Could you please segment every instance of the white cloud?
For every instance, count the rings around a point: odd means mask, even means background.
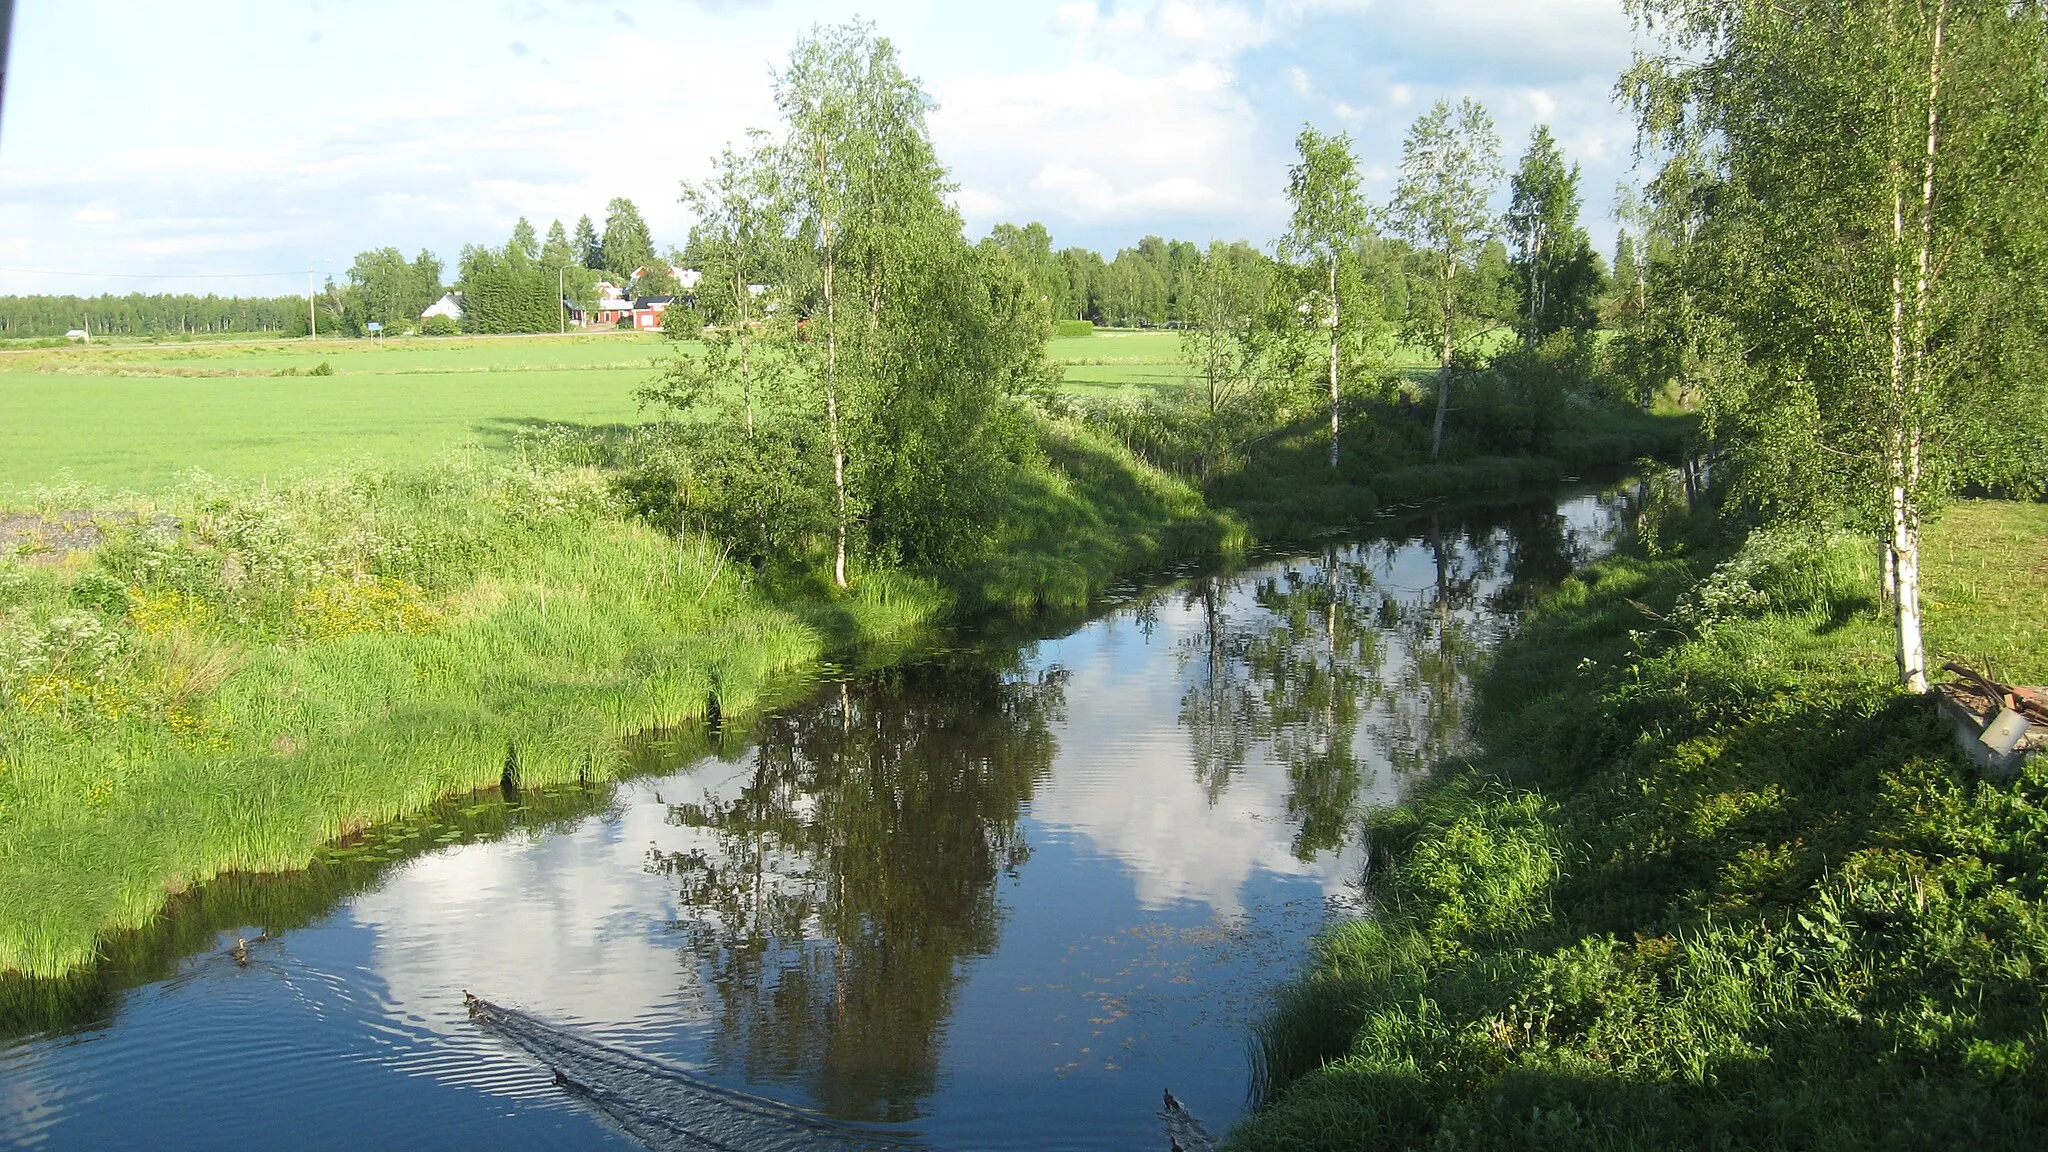
[[[962,187],[953,194],[952,201],[956,209],[965,216],[985,218],[999,218],[1007,211],[1007,206],[1003,200],[979,189]]]
[[[630,23],[536,4],[450,8],[364,0],[345,8],[224,0],[204,23],[149,6],[115,12],[88,5],[29,5],[18,17],[0,162],[0,256],[9,266],[195,273],[300,269],[375,246],[432,247],[450,260],[463,243],[502,241],[514,218],[599,217],[611,196],[635,198],[662,244],[680,243],[688,224],[677,183],[703,175],[710,154],[751,127],[773,124],[769,72],[805,28],[853,15],[855,0],[795,0],[640,7]],[[1281,226],[1277,190],[1306,99],[1356,135],[1367,166],[1391,167],[1410,106],[1474,94],[1494,108],[1511,149],[1527,124],[1545,118],[1588,171],[1587,189],[1609,187],[1626,159],[1629,130],[1607,96],[1632,36],[1610,0],[1452,0],[1427,6],[1353,0],[1046,0],[976,9],[917,0],[862,2],[941,103],[932,126],[971,229],[1005,218],[1046,220],[1060,240],[1114,248],[1146,233],[1262,239]],[[0,291],[75,290],[85,285],[0,274]],[[226,290],[272,291],[258,279]]]

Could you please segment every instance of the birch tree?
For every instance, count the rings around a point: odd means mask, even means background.
[[[855,194],[854,177],[837,145],[850,134],[854,118],[852,106],[858,63],[846,29],[822,30],[799,44],[786,71],[777,77],[776,101],[787,128],[785,143],[786,186],[802,225],[814,238],[822,314],[812,336],[824,344],[823,395],[831,462],[835,516],[833,580],[837,587],[847,588],[847,544],[850,521],[846,477],[846,441],[841,415],[838,312],[839,235]]]
[[[1238,439],[1231,432],[1261,389],[1264,375],[1259,357],[1259,324],[1266,312],[1271,276],[1262,256],[1247,245],[1215,241],[1192,269],[1185,307],[1187,327],[1183,328],[1179,346],[1183,362],[1203,387],[1204,448],[1201,471],[1204,478],[1211,476]]]
[[[1597,324],[1595,300],[1602,288],[1602,278],[1585,231],[1580,226],[1579,165],[1567,166],[1548,125],[1538,124],[1510,185],[1510,204],[1505,220],[1508,237],[1516,249],[1513,261],[1517,293],[1521,297],[1516,322],[1527,348],[1533,351],[1546,335],[1565,329],[1590,329]]]
[[[1008,401],[1043,384],[1049,307],[1010,260],[985,260],[965,242],[927,126],[931,102],[903,68],[890,41],[857,22],[819,29],[800,43],[777,83],[777,102],[786,124],[779,175],[790,210],[789,229],[807,252],[811,272],[801,293],[811,301],[802,343],[819,350],[817,375],[830,454],[835,516],[833,579],[845,588],[856,527],[870,546],[909,563],[941,564],[954,560],[991,529],[987,505],[1007,458],[1017,457],[1018,412]]]
[[[1500,143],[1489,114],[1480,104],[1466,97],[1455,109],[1442,99],[1414,122],[1407,135],[1393,212],[1400,232],[1416,247],[1422,268],[1421,285],[1428,304],[1425,327],[1439,354],[1438,394],[1432,434],[1432,456],[1440,455],[1454,357],[1461,332],[1468,319],[1460,305],[1461,273],[1469,273],[1481,249],[1498,229],[1489,202],[1501,179]]]
[[[728,147],[714,160],[713,175],[700,184],[684,186],[682,201],[697,217],[691,245],[701,265],[697,299],[699,310],[710,316],[718,331],[712,342],[730,351],[741,386],[745,431],[752,436],[756,421],[755,357],[756,327],[760,319],[756,288],[764,291],[786,232],[786,209],[776,172],[774,152],[757,132],[743,151]]]
[[[1292,206],[1291,224],[1280,245],[1284,257],[1312,271],[1323,284],[1302,303],[1309,315],[1327,326],[1330,433],[1329,467],[1336,470],[1340,461],[1341,417],[1340,351],[1346,318],[1340,291],[1340,265],[1354,252],[1367,231],[1370,210],[1360,190],[1361,178],[1349,135],[1328,135],[1305,125],[1296,140],[1297,160],[1289,169],[1287,194]]]
[[[1929,668],[1920,617],[1922,524],[1961,484],[2040,486],[2048,446],[2048,385],[2041,374],[2048,253],[2040,204],[2048,201],[2048,37],[2041,5],[1990,0],[1767,0],[1629,0],[1634,17],[1663,40],[1663,54],[1641,57],[1623,81],[1649,142],[1693,161],[1704,175],[1685,193],[1701,211],[1697,242],[1710,273],[1704,310],[1719,351],[1706,380],[1709,426],[1738,452],[1742,493],[1776,515],[1847,521],[1882,534],[1901,685],[1923,693]]]

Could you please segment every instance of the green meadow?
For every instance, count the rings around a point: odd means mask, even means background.
[[[1100,329],[1092,336],[1059,338],[1051,342],[1051,357],[1065,367],[1065,387],[1079,396],[1111,396],[1128,389],[1163,393],[1189,385],[1188,369],[1181,360],[1181,333],[1158,329],[1143,330]],[[1431,350],[1406,344],[1394,351],[1392,367],[1416,379],[1434,371],[1437,361]],[[1507,337],[1505,332],[1494,333],[1485,343],[1490,352]]]
[[[423,464],[464,445],[505,448],[521,429],[544,423],[611,424],[635,418],[632,391],[652,374],[652,361],[668,351],[659,338],[624,335],[387,341],[383,349],[364,341],[100,347],[0,354],[0,493],[52,483],[65,474],[78,483],[147,492],[162,490],[191,468],[222,476],[280,476],[345,462],[375,461],[386,465]],[[306,375],[324,366],[332,375]]]
[[[851,590],[836,590],[800,571],[758,572],[703,535],[660,531],[636,515],[609,476],[540,444],[511,452],[517,433],[539,425],[611,426],[638,419],[633,398],[665,344],[627,336],[350,343],[98,347],[17,354],[0,365],[0,514],[13,533],[0,557],[0,969],[53,977],[91,961],[107,936],[147,925],[168,899],[224,873],[298,869],[325,844],[477,788],[607,780],[626,768],[637,734],[701,722],[713,709],[736,721],[797,689],[830,660],[893,658],[957,605],[1023,609],[1079,606],[1118,573],[1242,540],[1196,491],[1077,422],[1042,422],[1042,457],[1015,475],[987,561],[944,575],[857,569]],[[97,547],[65,541],[64,510],[88,509]]]
[[[163,490],[192,468],[221,476],[280,476],[345,462],[423,464],[464,446],[504,450],[521,430],[545,424],[611,425],[639,419],[632,395],[672,346],[660,337],[630,332],[558,336],[390,339],[381,346],[362,340],[120,344],[0,352],[0,492],[23,491],[67,476],[79,483],[146,492]],[[1186,385],[1177,332],[1104,330],[1096,336],[1052,341],[1051,356],[1065,367],[1068,387],[1078,395],[1109,395],[1131,387],[1169,391]]]

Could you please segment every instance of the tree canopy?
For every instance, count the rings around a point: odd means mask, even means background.
[[[1624,81],[1647,136],[1669,156],[1651,192],[1680,243],[1685,292],[1699,303],[1686,326],[1699,343],[1709,425],[1740,460],[1739,492],[1755,505],[1778,515],[1842,520],[1882,536],[1887,588],[1896,608],[1901,683],[1926,689],[1918,584],[1920,522],[1963,485],[2040,487],[2048,446],[2048,377],[2041,369],[2048,328],[2048,217],[2048,29],[2040,6],[1992,0],[1908,0],[1879,7],[1815,0],[1632,0],[1631,10],[1662,37],[1663,54],[1643,57]]]
[[[1478,102],[1466,97],[1456,108],[1442,99],[1413,123],[1406,138],[1393,213],[1398,229],[1415,245],[1419,258],[1418,286],[1432,305],[1427,315],[1416,309],[1414,334],[1427,339],[1439,352],[1438,398],[1431,454],[1441,452],[1451,373],[1459,339],[1473,316],[1461,292],[1460,272],[1470,273],[1498,226],[1489,204],[1501,177],[1499,142],[1490,116]]]

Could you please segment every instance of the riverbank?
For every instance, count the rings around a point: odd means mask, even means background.
[[[2048,769],[2037,763],[2012,784],[1988,785],[1950,754],[1952,736],[1931,705],[1894,690],[1888,627],[1873,600],[1874,560],[1859,541],[1806,550],[1787,538],[1758,533],[1738,547],[1701,518],[1653,533],[1638,552],[1599,564],[1547,599],[1481,678],[1480,757],[1442,776],[1415,802],[1373,819],[1375,915],[1329,929],[1261,1035],[1259,1089],[1265,1103],[1230,1138],[1237,1149],[1469,1146],[2033,1147],[2048,1116],[2048,1000],[2040,974],[2048,969]],[[2048,506],[1974,503],[1955,508],[1931,530],[1925,559],[1930,650],[2025,683],[2048,679]]]
[[[1588,407],[1570,410],[1561,427],[1540,443],[1489,445],[1475,452],[1453,440],[1442,460],[1429,457],[1427,435],[1416,418],[1367,420],[1350,432],[1338,468],[1328,466],[1328,423],[1314,422],[1292,427],[1255,448],[1243,465],[1216,476],[1206,487],[1209,502],[1237,514],[1261,540],[1302,539],[1355,529],[1382,514],[1412,509],[1447,500],[1498,497],[1551,489],[1580,476],[1625,474],[1647,460],[1672,464],[1696,454],[1697,419],[1688,415],[1655,415]]]
[[[0,969],[54,977],[93,959],[101,936],[142,926],[171,898],[224,873],[300,869],[322,845],[480,787],[609,780],[628,764],[627,737],[647,730],[717,720],[743,721],[832,660],[899,658],[962,602],[1025,606],[1081,603],[1113,575],[1234,544],[1228,520],[1210,513],[1193,491],[1080,432],[1048,439],[1050,463],[1029,473],[1005,529],[1007,559],[950,581],[883,570],[860,573],[850,593],[732,565],[710,539],[667,536],[631,518],[601,473],[572,467],[456,459],[426,470],[387,473],[363,468],[279,485],[196,479],[178,492],[112,507],[81,492],[45,493],[46,506],[17,512],[0,582]]]
[[[1080,422],[1045,419],[1038,430],[1042,458],[1013,476],[996,545],[982,561],[942,574],[868,571],[844,594],[814,579],[742,570],[710,539],[668,537],[633,518],[604,474],[533,452],[517,465],[467,453],[423,471],[362,468],[279,484],[194,480],[158,496],[115,501],[80,490],[47,491],[15,517],[0,587],[0,969],[53,977],[92,960],[101,938],[143,926],[172,898],[223,873],[296,870],[324,844],[480,787],[608,780],[623,767],[627,736],[719,717],[741,721],[830,661],[888,662],[912,651],[944,621],[996,614],[1081,610],[1113,580],[1194,557],[1237,554],[1255,541],[1243,518]],[[1468,462],[1387,478],[1416,500],[1492,492],[1487,464]],[[1559,467],[1546,460],[1515,474],[1514,489],[1540,487]]]

